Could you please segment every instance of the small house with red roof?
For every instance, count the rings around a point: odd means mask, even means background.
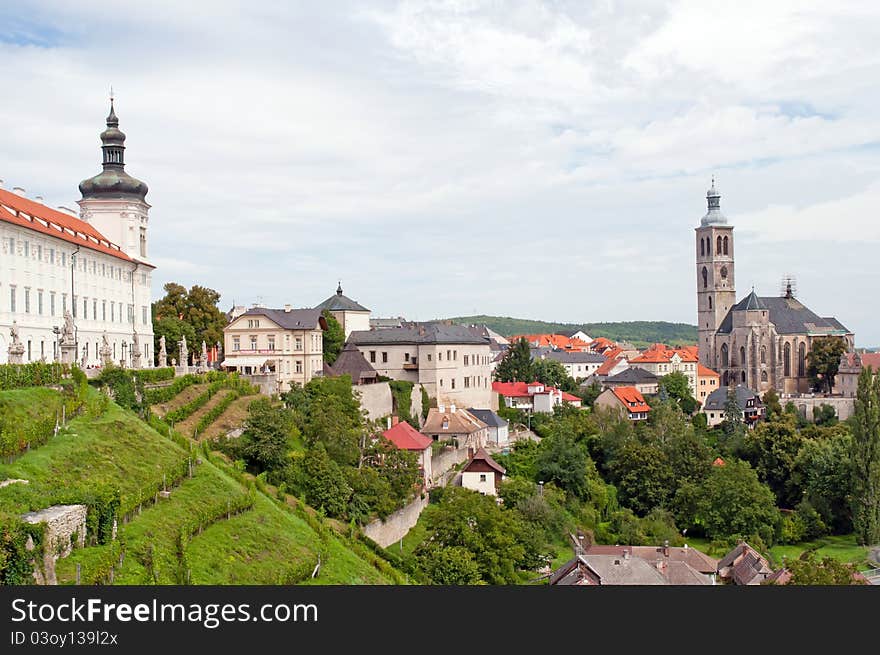
[[[425,486],[429,486],[432,479],[432,439],[416,430],[411,425],[405,421],[400,422],[396,416],[392,418],[392,427],[383,432],[383,436],[399,449],[412,452],[417,455]]]
[[[594,400],[594,407],[601,407],[621,412],[632,421],[646,420],[651,409],[640,392],[634,387],[613,387],[605,390]]]
[[[506,407],[535,412],[550,413],[556,406],[566,403],[576,407],[581,407],[582,403],[581,398],[540,382],[536,381],[531,383],[519,382],[493,382],[492,387],[493,391],[499,394],[501,400],[499,404],[503,403]]]
[[[471,457],[462,470],[462,487],[487,495],[495,496],[506,472],[484,449],[480,448]]]

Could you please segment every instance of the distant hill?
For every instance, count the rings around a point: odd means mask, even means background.
[[[695,325],[657,321],[607,322],[580,324],[549,322],[508,317],[477,315],[447,319],[459,324],[484,324],[505,337],[518,334],[550,333],[571,334],[581,329],[592,337],[604,337],[618,341],[624,340],[641,347],[658,342],[666,343],[671,345],[692,344],[697,342],[697,329]]]

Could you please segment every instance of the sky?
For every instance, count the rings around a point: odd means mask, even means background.
[[[857,346],[880,346],[880,47],[880,6],[875,2],[746,1],[506,2],[471,0],[416,2],[109,2],[59,0],[0,4],[0,61],[5,81],[0,107],[0,179],[54,205],[76,207],[78,182],[100,171],[100,140],[111,84],[126,145],[126,171],[150,185],[150,253],[155,298],[168,280],[218,290],[223,311],[235,304],[314,306],[332,294],[341,278],[344,293],[380,315],[421,320],[476,313],[570,322],[650,320],[696,323],[695,229],[706,210],[705,195],[713,175],[736,240],[736,294],[778,295],[783,275],[795,276],[799,299],[821,316],[835,316],[855,333]]]

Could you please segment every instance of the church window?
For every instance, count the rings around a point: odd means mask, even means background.
[[[720,270],[720,274],[721,278],[726,280],[728,276],[728,270],[726,266],[723,266]]]
[[[791,345],[787,342],[784,347],[783,356],[783,375],[790,378],[791,372]]]
[[[761,374],[761,382],[762,382],[766,383],[768,380],[767,372],[766,371],[762,371]]]
[[[747,372],[743,371],[741,373],[741,380],[744,385],[746,381],[746,373]]]
[[[701,256],[705,256],[705,241],[702,237],[700,240],[700,254]]]
[[[740,347],[740,366],[744,368],[746,367],[746,351],[744,347]]]
[[[722,254],[722,237],[718,235],[716,243],[716,255],[718,255]]]
[[[728,255],[728,238],[726,235],[723,239],[723,253],[724,255]]]
[[[729,353],[727,344],[723,344],[721,348],[721,367],[727,367],[728,365],[729,357]]]
[[[766,348],[765,346],[761,346],[760,353],[760,363],[762,364],[766,364]]]
[[[798,377],[805,377],[805,344],[801,343],[798,348]]]
[[[708,303],[709,309],[712,309],[712,298],[710,295],[708,298]]]
[[[708,271],[706,267],[703,267],[702,271],[702,275],[703,283],[704,288],[707,288],[708,284]]]

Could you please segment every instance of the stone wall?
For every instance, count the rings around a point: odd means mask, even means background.
[[[442,477],[445,472],[458,464],[467,461],[468,457],[468,452],[467,448],[462,448],[458,449],[445,449],[433,455],[431,464],[434,481]]]
[[[418,498],[408,505],[388,516],[384,521],[377,519],[365,526],[364,531],[365,535],[384,548],[402,539],[416,523],[421,513],[429,501],[426,493],[425,498]]]
[[[780,402],[783,407],[789,402],[793,403],[800,413],[803,416],[809,421],[813,421],[813,412],[823,404],[831,405],[836,409],[837,413],[838,419],[842,421],[850,417],[854,412],[854,398],[850,397],[798,396],[794,395],[782,394],[780,397]]]
[[[55,561],[60,557],[66,557],[72,550],[72,538],[75,533],[78,547],[84,547],[86,536],[86,523],[87,507],[83,505],[57,505],[35,512],[31,512],[22,516],[23,521],[33,524],[45,523],[44,542],[44,560],[42,566],[35,566],[34,576],[37,584],[45,584],[52,585],[57,584],[55,573]]]
[[[354,386],[354,391],[360,396],[361,406],[366,411],[370,420],[375,420],[391,414],[392,410],[392,395],[388,382],[382,382],[373,384],[359,385]]]

